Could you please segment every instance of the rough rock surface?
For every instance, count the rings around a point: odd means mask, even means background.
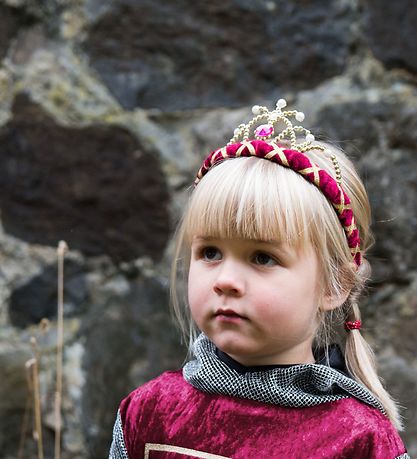
[[[9,306],[9,312],[10,322],[13,326],[22,328],[31,325],[37,325],[44,318],[51,320],[56,319],[57,311],[57,292],[56,288],[57,268],[55,264],[44,268],[41,273],[29,278],[26,283],[14,289],[10,297]],[[65,284],[64,288],[65,304],[64,313],[66,317],[70,317],[81,314],[87,306],[88,299],[85,282],[85,274],[83,266],[71,260],[66,262],[65,271]]]
[[[18,20],[17,15],[15,10],[7,6],[0,4],[0,59],[3,59],[7,52],[11,43],[12,38],[15,36],[17,30],[18,24]]]
[[[21,343],[14,343],[11,347],[9,341],[9,345],[2,343],[0,347],[0,364],[2,380],[0,387],[0,408],[2,423],[2,427],[0,437],[0,451],[7,451],[12,447],[17,445],[27,402],[27,389],[25,369],[25,363],[29,360],[31,356],[27,347]]]
[[[103,303],[97,302],[86,316],[80,333],[85,336],[85,347],[89,350],[84,360],[85,384],[83,400],[83,421],[90,458],[105,457],[108,445],[108,432],[112,430],[118,404],[132,389],[158,375],[168,367],[174,367],[180,363],[186,352],[178,346],[178,336],[167,313],[168,296],[167,288],[161,280],[140,276],[128,283],[124,277],[119,277],[112,280],[112,285],[107,285],[109,292]],[[117,295],[110,293],[115,287],[119,291]],[[104,381],[101,385],[97,385],[97,379]],[[114,377],[121,374],[124,377]]]
[[[416,3],[412,0],[403,0],[400,2],[387,2],[383,0],[367,0],[364,2],[366,23],[365,30],[366,36],[376,57],[382,61],[389,68],[404,68],[417,75],[417,56],[415,51],[417,40],[417,32],[415,26],[417,19],[417,8]]]
[[[174,2],[117,1],[93,25],[84,44],[92,63],[115,96],[125,108],[144,107],[166,110],[205,107],[233,106],[253,100],[278,89],[311,87],[324,79],[340,73],[345,67],[352,38],[350,24],[353,15],[350,6],[346,3],[327,0],[304,4],[304,8],[298,8],[296,2],[217,0],[203,3],[182,0]]]
[[[385,94],[388,100],[373,101],[366,98],[364,93],[361,101],[353,100],[325,106],[321,112],[317,124],[332,138],[338,138],[357,162],[360,171],[365,176],[373,213],[374,229],[378,243],[371,252],[374,270],[374,279],[381,281],[385,279],[406,279],[410,269],[416,269],[417,247],[414,240],[417,229],[417,219],[414,215],[415,203],[415,176],[410,171],[415,167],[417,142],[413,133],[412,120],[417,120],[417,106],[414,99],[411,103],[400,97],[396,98],[395,94]]]
[[[0,426],[0,455],[6,459],[17,458],[28,392],[24,364],[35,355],[40,355],[40,380],[45,459],[53,458],[56,328],[57,241],[65,238],[70,247],[65,265],[64,373],[62,459],[106,458],[118,402],[133,388],[165,370],[180,367],[186,354],[168,312],[169,268],[174,246],[168,242],[184,205],[196,170],[204,156],[230,139],[235,126],[249,118],[251,103],[273,104],[279,96],[307,114],[304,125],[323,137],[339,141],[356,163],[368,189],[373,211],[376,242],[369,255],[374,274],[367,295],[362,302],[364,334],[375,348],[382,376],[391,392],[405,408],[406,431],[402,434],[412,457],[417,455],[416,353],[417,299],[416,190],[417,108],[415,2],[323,0],[312,2],[247,0],[154,2],[143,0],[0,0]],[[37,458],[36,445],[27,431],[23,457]]]
[[[21,93],[15,100],[12,120],[0,129],[0,160],[3,173],[0,178],[2,221],[5,231],[29,242],[54,245],[61,239],[65,239],[70,246],[89,255],[108,254],[117,261],[128,260],[145,255],[160,259],[169,234],[168,195],[164,177],[160,169],[157,158],[143,150],[136,138],[125,129],[115,126],[97,125],[80,128],[61,127],[41,109]]]

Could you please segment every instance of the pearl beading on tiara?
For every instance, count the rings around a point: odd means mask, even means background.
[[[315,138],[311,131],[300,125],[294,125],[290,118],[293,118],[300,123],[304,121],[305,115],[303,112],[295,110],[282,111],[287,105],[287,101],[281,98],[277,101],[275,110],[269,111],[266,106],[254,105],[251,112],[255,115],[247,124],[242,123],[234,130],[234,134],[227,145],[231,145],[240,141],[247,141],[251,138],[277,144],[289,142],[289,148],[296,150],[303,153],[314,149],[322,151],[325,155],[331,159],[335,170],[335,177],[338,184],[340,184],[342,180],[340,169],[336,156],[328,149],[318,144],[314,144]],[[285,127],[279,131],[279,124]],[[303,141],[299,142],[300,136],[303,136]],[[253,136],[250,135],[253,131]],[[263,124],[258,123],[263,122]]]
[[[300,122],[304,121],[305,117],[304,113],[296,110],[290,110],[282,111],[287,105],[286,99],[278,99],[275,110],[269,111],[266,106],[254,105],[251,112],[256,116],[246,124],[241,124],[235,129],[233,137],[228,144],[232,144],[241,141],[249,140],[251,137],[251,131],[253,131],[254,137],[259,140],[267,140],[272,139],[273,142],[278,143],[286,140],[290,142],[290,148],[303,152],[308,151],[315,139],[314,135],[307,129],[300,125],[294,125],[290,118],[295,118],[296,121]],[[276,135],[275,129],[281,123],[285,127]],[[296,143],[300,135],[304,135],[304,142]],[[258,125],[262,120],[264,124]]]

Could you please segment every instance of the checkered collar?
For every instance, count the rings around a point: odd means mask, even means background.
[[[186,364],[183,369],[183,377],[194,387],[205,392],[244,398],[287,407],[302,407],[313,406],[346,398],[353,397],[384,412],[382,405],[368,389],[345,374],[331,367],[319,363],[315,364],[301,364],[241,373],[218,357],[214,344],[202,333],[194,343],[193,352],[196,358]]]

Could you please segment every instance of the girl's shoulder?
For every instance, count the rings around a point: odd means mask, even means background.
[[[392,457],[399,456],[406,452],[404,445],[398,432],[388,418],[381,411],[354,398],[350,397],[331,403],[333,406],[332,414],[328,417],[328,423],[336,423],[339,428],[349,433],[352,443],[358,447],[362,443],[372,448],[376,457],[390,457],[383,454],[393,453]],[[380,449],[380,455],[376,454]]]
[[[177,399],[179,393],[185,390],[190,386],[184,382],[181,369],[176,371],[168,371],[138,387],[129,394],[120,404],[120,410],[123,417],[124,413],[128,410],[132,410],[136,407],[142,407],[147,404],[151,404],[155,407],[158,402],[163,399],[165,406],[171,398],[173,400]]]
[[[138,387],[129,394],[120,404],[113,434],[114,449],[124,451],[125,455],[117,455],[113,457],[143,457],[137,450],[143,443],[140,439],[145,438],[151,434],[163,431],[162,425],[173,416],[173,412],[182,412],[189,402],[193,405],[193,400],[198,400],[198,391],[186,382],[182,375],[182,370],[168,371]]]
[[[174,371],[167,371],[141,385],[132,391],[126,398],[129,399],[134,399],[140,397],[148,396],[154,393],[163,392],[169,387],[176,386],[181,386],[183,378],[182,375],[182,370],[176,370]]]

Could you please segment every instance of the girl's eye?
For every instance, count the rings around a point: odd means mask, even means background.
[[[274,266],[278,264],[276,260],[272,257],[266,253],[262,252],[259,252],[255,254],[253,259],[254,263],[263,266]]]
[[[209,246],[211,247],[204,247],[201,251],[202,258],[207,261],[217,261],[221,259],[222,255],[219,249],[218,248]]]

